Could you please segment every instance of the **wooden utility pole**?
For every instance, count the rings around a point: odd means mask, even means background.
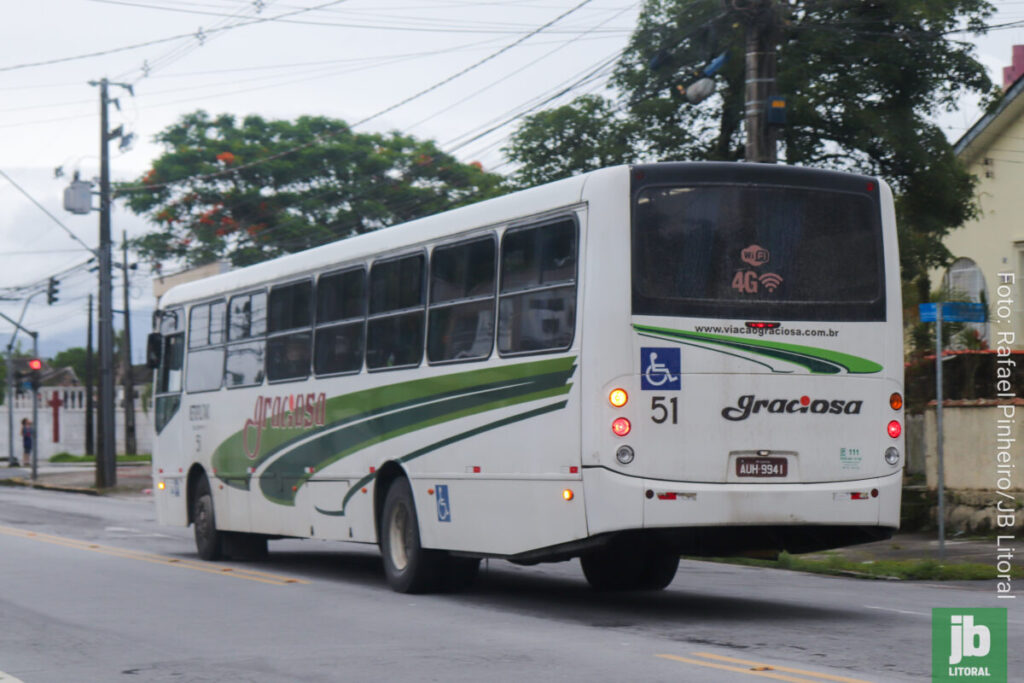
[[[95,415],[94,396],[94,364],[93,341],[93,296],[90,292],[88,299],[88,325],[86,355],[86,364],[84,381],[86,388],[86,412],[85,435],[85,454],[90,455],[95,455],[94,420]]]
[[[125,454],[137,454],[135,415],[134,408],[134,386],[131,355],[131,336],[129,299],[130,289],[127,236],[125,231],[123,235],[123,261],[122,265],[124,281],[124,342],[123,357],[124,373],[122,380],[124,398]]]

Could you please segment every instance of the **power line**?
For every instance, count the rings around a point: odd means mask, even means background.
[[[292,16],[301,12],[310,11],[347,1],[345,0],[333,0],[320,5],[272,17],[255,19],[217,28],[213,28],[206,31],[200,30],[194,33],[179,34],[167,37],[119,47],[72,56],[19,64],[0,67],[0,72],[4,72],[68,62],[108,55],[142,48],[165,43],[186,38],[197,38],[242,27],[276,21],[283,17]]]
[[[354,128],[401,107],[416,99],[445,85],[490,61],[508,51],[562,19],[588,4],[594,0],[584,0],[554,19],[537,28],[495,52],[430,86],[404,99],[350,125],[348,129]],[[259,165],[317,145],[338,133],[336,133],[316,137],[310,142],[243,164],[211,174],[196,175],[167,182],[119,188],[120,195],[129,192],[164,188],[190,181],[207,180],[228,176],[238,171]]]
[[[91,253],[95,253],[94,249],[90,247],[47,209],[25,190],[4,171],[0,168],[0,174],[23,195],[60,227],[75,241],[82,245],[82,247]]]

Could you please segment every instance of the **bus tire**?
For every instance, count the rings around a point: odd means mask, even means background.
[[[221,532],[223,537],[222,546],[224,556],[235,560],[256,561],[265,559],[268,555],[267,537],[261,534],[238,532]]]
[[[643,573],[643,577],[636,587],[641,590],[663,590],[671,583],[677,572],[680,559],[679,554],[673,551],[651,551],[647,556],[647,561]]]
[[[649,547],[614,544],[581,555],[580,560],[585,577],[593,589],[600,591],[652,590],[662,590],[670,584],[676,574],[680,556],[675,552]]]
[[[481,560],[477,558],[458,557],[447,555],[444,570],[443,568],[442,587],[444,591],[454,593],[468,589],[477,580]]]
[[[387,582],[394,591],[402,593],[421,593],[437,591],[443,587],[441,581],[447,558],[446,554],[442,551],[424,549],[420,544],[418,521],[409,482],[403,477],[395,480],[387,491],[380,526],[379,541]]]
[[[194,536],[198,554],[202,560],[212,561],[221,559],[224,555],[224,533],[217,530],[213,502],[208,480],[204,476],[198,481],[193,502],[192,516],[194,527]]]

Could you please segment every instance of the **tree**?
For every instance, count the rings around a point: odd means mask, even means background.
[[[301,117],[294,122],[247,116],[240,124],[230,114],[212,118],[203,110],[189,114],[156,136],[166,151],[136,183],[118,185],[118,192],[133,212],[148,217],[156,229],[133,242],[143,257],[157,263],[170,259],[196,265],[227,258],[235,265],[246,265],[500,194],[500,177],[483,172],[478,165],[462,163],[439,150],[434,143],[393,132],[386,134],[355,134],[344,121],[322,117]]]
[[[67,367],[71,367],[80,381],[84,382],[86,375],[86,366],[87,350],[83,347],[72,347],[59,352],[53,356],[50,365],[55,369]],[[96,375],[95,368],[92,375]]]
[[[969,45],[952,38],[964,19],[969,29],[980,32],[994,8],[983,0],[793,0],[789,3],[754,0],[724,3],[720,0],[648,0],[612,81],[625,100],[620,116],[640,138],[630,161],[679,160],[735,160],[743,158],[744,24],[769,5],[778,10],[778,91],[787,98],[789,119],[781,137],[781,157],[790,164],[863,172],[884,177],[896,191],[904,279],[911,280],[949,259],[941,237],[974,215],[973,182],[934,119],[941,112],[953,110],[964,93],[991,94],[992,85]],[[520,167],[516,180],[545,181],[591,169],[599,151],[581,161],[569,155],[556,156],[557,163],[538,152],[538,139],[557,139],[560,121],[543,112],[525,120],[506,152]],[[717,94],[699,105],[689,104],[683,92],[701,68],[722,52],[729,57],[717,77]],[[599,117],[612,106],[607,99],[601,107],[568,106],[579,115]],[[613,138],[604,135],[603,155],[616,157]],[[531,144],[521,143],[526,130]]]

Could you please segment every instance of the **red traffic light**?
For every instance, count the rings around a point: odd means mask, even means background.
[[[42,366],[42,361],[36,358],[29,360],[28,365],[31,370],[37,371],[41,370]]]

